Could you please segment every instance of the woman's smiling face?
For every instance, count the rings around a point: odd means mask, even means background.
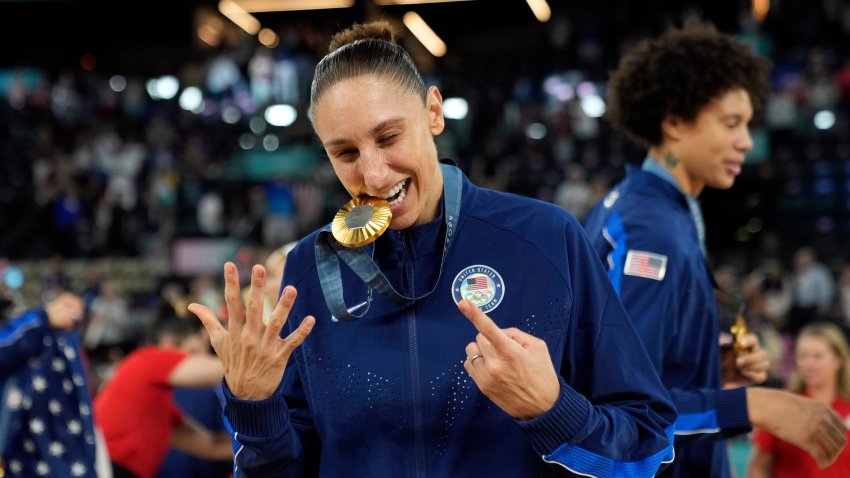
[[[315,105],[313,113],[313,126],[327,153],[338,178],[353,197],[364,195],[388,199],[393,215],[390,225],[391,229],[402,229],[431,221],[438,214],[443,182],[433,137],[441,133],[444,127],[441,95],[435,87],[429,88],[425,101],[393,80],[370,74],[340,81],[324,92]]]

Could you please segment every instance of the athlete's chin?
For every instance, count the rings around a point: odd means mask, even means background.
[[[394,216],[389,225],[389,228],[393,230],[403,230],[408,228],[414,225],[415,221],[410,214],[402,214],[398,216]]]
[[[729,175],[731,176],[726,176],[719,178],[711,184],[709,186],[714,189],[725,190],[729,189],[734,186],[736,178],[737,177]]]

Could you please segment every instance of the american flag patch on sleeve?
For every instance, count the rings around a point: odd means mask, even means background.
[[[644,251],[632,250],[628,250],[625,261],[624,274],[639,277],[647,278],[660,281],[664,279],[668,259],[667,256]]]

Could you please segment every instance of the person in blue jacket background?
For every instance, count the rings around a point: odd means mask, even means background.
[[[644,40],[625,56],[610,77],[607,119],[630,138],[649,149],[641,168],[627,167],[627,177],[613,188],[589,214],[584,224],[592,243],[677,408],[678,417],[675,425],[676,460],[663,474],[678,477],[712,477],[731,476],[723,438],[749,431],[753,425],[768,429],[809,452],[822,467],[833,461],[845,443],[843,423],[824,405],[777,390],[742,386],[764,382],[769,364],[754,335],[748,335],[738,344],[742,352],[721,371],[720,331],[712,278],[706,259],[704,223],[697,197],[705,187],[729,189],[740,172],[746,152],[753,146],[748,128],[754,108],[767,95],[767,63],[745,46],[707,24],[690,21],[682,28],[672,28],[657,39]]]
[[[254,266],[247,306],[240,298],[238,274],[232,262],[223,267],[230,328],[225,330],[211,310],[193,303],[189,309],[201,318],[226,369],[224,414],[234,442],[234,476],[413,477],[652,476],[672,460],[674,408],[579,222],[557,206],[476,187],[451,162],[439,162],[434,137],[444,130],[441,93],[434,87],[426,88],[409,54],[397,44],[386,22],[355,26],[334,36],[329,53],[318,64],[312,86],[310,119],[338,177],[352,197],[369,196],[387,199],[393,215],[388,230],[371,245],[346,250],[331,237],[328,226],[307,236],[288,254],[280,298],[266,328],[262,321],[265,268]]]
[[[32,477],[47,476],[60,478],[83,477],[96,478],[96,439],[89,388],[81,355],[80,336],[77,329],[84,312],[83,303],[76,295],[62,291],[42,308],[29,310],[22,315],[5,320],[0,326],[0,377],[2,402],[0,406],[0,454],[5,471],[0,468],[0,476],[13,477]]]

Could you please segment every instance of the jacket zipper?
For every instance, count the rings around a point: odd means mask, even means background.
[[[408,330],[410,357],[413,415],[414,425],[416,477],[425,477],[425,463],[423,429],[423,416],[420,385],[418,347],[415,306],[411,306],[408,311]],[[412,261],[408,256],[406,248],[406,233],[401,230],[400,239],[404,269],[408,284],[408,295],[415,296],[414,269]]]

